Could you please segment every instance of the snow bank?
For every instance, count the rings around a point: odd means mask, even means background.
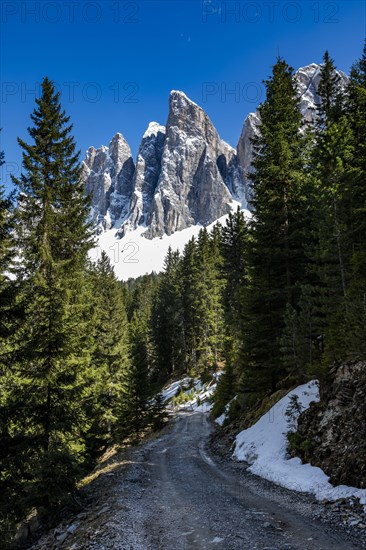
[[[215,420],[216,423],[221,426],[223,425],[229,413],[231,403],[236,400],[237,396],[235,396],[232,400],[227,403],[224,409],[224,412],[218,417]]]
[[[192,395],[191,399],[175,406],[180,410],[187,410],[199,412],[209,412],[213,408],[210,400],[216,388],[220,373],[215,373],[210,381],[202,384],[202,380],[186,377],[174,382],[162,390],[161,394],[164,402],[168,404],[173,398],[178,393],[182,390],[186,395]]]
[[[297,413],[291,419],[285,414],[291,402],[291,396],[296,395],[302,410],[306,410],[312,401],[319,401],[318,381],[312,381],[307,384],[302,385],[290,392],[276,404],[251,427],[239,433],[236,438],[236,446],[233,455],[238,461],[247,461],[250,465],[249,470],[259,476],[291,490],[311,493],[319,500],[328,500],[332,501],[353,496],[358,497],[361,503],[366,505],[366,490],[342,485],[334,487],[329,482],[329,478],[320,468],[305,464],[298,458],[289,458],[287,451],[288,445],[286,434],[294,430],[297,424]]]
[[[226,415],[227,416],[225,412],[223,413],[218,417],[215,420],[216,423],[221,426],[223,425],[226,419]]]
[[[180,389],[181,388],[186,386],[190,383],[191,379],[191,378],[187,377],[180,380],[176,381],[171,384],[161,392],[161,395],[164,402],[166,402],[170,400],[177,394]]]

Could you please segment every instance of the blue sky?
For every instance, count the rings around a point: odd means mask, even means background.
[[[264,97],[263,80],[268,76],[278,53],[295,68],[319,61],[327,48],[341,70],[348,71],[353,61],[360,57],[366,32],[366,9],[364,0],[331,1],[245,1],[187,0],[183,1],[139,0],[105,0],[101,1],[65,0],[11,1],[3,0],[1,4],[1,103],[1,149],[5,150],[8,172],[18,169],[21,157],[16,136],[28,139],[27,130],[40,80],[46,75],[53,79],[61,91],[63,105],[74,124],[74,134],[83,155],[89,146],[107,145],[116,131],[124,134],[135,156],[143,133],[151,120],[166,124],[169,92],[173,89],[182,90],[207,111],[223,139],[236,146],[245,117]]]

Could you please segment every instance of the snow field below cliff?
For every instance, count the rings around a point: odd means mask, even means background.
[[[98,245],[90,252],[90,257],[93,261],[97,261],[100,257],[102,251],[105,251],[109,257],[118,279],[124,281],[130,278],[135,278],[153,272],[159,273],[163,270],[165,258],[169,247],[175,250],[183,251],[184,247],[192,237],[197,237],[200,231],[203,227],[200,225],[195,225],[181,231],[176,232],[169,236],[165,235],[149,240],[142,235],[146,231],[146,227],[141,226],[134,230],[128,231],[124,237],[119,240],[116,236],[116,228],[101,233],[98,237]],[[207,227],[208,232],[218,221],[222,226],[228,217],[226,214]],[[250,217],[249,211],[245,211],[246,217]],[[238,204],[237,202],[234,209],[235,210]]]
[[[358,498],[366,510],[366,490],[343,485],[333,486],[329,481],[329,477],[319,468],[302,462],[298,457],[290,458],[288,454],[288,445],[287,434],[296,429],[299,410],[288,414],[295,399],[301,412],[307,409],[312,401],[319,401],[319,391],[317,381],[312,381],[291,391],[277,403],[251,427],[239,433],[236,437],[236,445],[233,455],[237,460],[246,462],[250,464],[249,469],[252,473],[288,489],[313,494],[318,501],[335,501],[339,499],[354,497]]]

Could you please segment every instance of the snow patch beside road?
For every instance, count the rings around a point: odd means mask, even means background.
[[[277,403],[251,427],[239,433],[236,438],[236,446],[233,455],[238,461],[245,461],[250,464],[249,471],[281,486],[295,491],[311,493],[320,501],[326,500],[333,501],[343,498],[355,497],[359,499],[361,504],[366,505],[366,490],[342,485],[334,487],[329,482],[329,478],[320,468],[307,464],[303,464],[300,458],[290,458],[288,454],[288,445],[287,434],[296,429],[299,412],[293,411],[291,415],[286,414],[295,400],[302,412],[307,409],[312,401],[319,401],[318,381],[312,381],[291,391]]]

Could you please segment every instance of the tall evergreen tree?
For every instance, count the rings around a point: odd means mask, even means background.
[[[93,336],[94,342],[92,360],[95,376],[94,380],[97,386],[93,400],[89,402],[90,410],[90,417],[94,419],[93,425],[88,434],[88,441],[95,445],[108,444],[113,440],[120,421],[119,412],[123,395],[123,381],[124,373],[130,366],[129,347],[129,330],[125,303],[121,286],[117,280],[114,271],[107,254],[103,251],[93,271],[93,286],[95,298],[95,326]]]
[[[197,243],[194,237],[184,247],[182,259],[180,266],[180,274],[182,298],[185,347],[186,356],[185,361],[186,366],[185,370],[188,372],[192,369],[197,371],[197,340],[195,307],[196,293],[195,289],[197,280],[199,276],[198,271],[198,263]]]
[[[12,212],[13,206],[11,197],[6,197],[4,186],[0,180],[0,538],[5,548],[11,538],[14,525],[21,515],[17,509],[16,502],[20,489],[21,482],[18,476],[19,470],[14,461],[9,461],[9,451],[8,447],[9,437],[7,430],[10,404],[10,395],[8,389],[8,382],[11,377],[9,372],[12,364],[12,348],[10,344],[10,336],[15,328],[15,308],[14,300],[16,285],[9,279],[9,273],[14,252],[13,233],[14,228]],[[4,153],[0,151],[0,168],[4,163]]]
[[[122,396],[119,414],[120,421],[117,432],[122,439],[132,433],[136,436],[147,427],[150,419],[149,414],[149,402],[152,398],[151,379],[150,380],[152,368],[149,341],[146,337],[149,330],[148,326],[150,319],[146,309],[139,312],[135,311],[131,320],[130,325],[131,359],[129,366],[123,371],[122,382]]]
[[[346,193],[348,198],[349,214],[347,222],[348,238],[349,269],[350,273],[347,291],[347,304],[348,308],[347,323],[341,323],[338,333],[342,336],[341,341],[343,345],[343,350],[347,352],[347,357],[354,358],[364,358],[366,354],[365,336],[366,316],[365,302],[366,286],[366,189],[365,183],[366,179],[366,40],[363,55],[352,67],[348,89],[348,98],[346,115],[351,133],[350,156],[347,166],[346,185]]]
[[[180,279],[180,256],[179,252],[174,252],[169,248],[165,261],[164,268],[164,272],[161,276],[152,315],[153,335],[157,351],[158,364],[157,367],[159,374],[158,378],[163,382],[167,380],[169,376],[178,374],[183,372],[185,368],[185,336],[184,329]]]
[[[320,70],[320,80],[318,88],[318,94],[321,100],[318,109],[318,115],[317,122],[318,126],[324,126],[338,119],[342,111],[342,103],[343,97],[340,77],[336,70],[334,61],[330,56],[328,51],[325,51],[323,58],[323,63]]]
[[[305,140],[300,131],[302,121],[293,70],[284,60],[279,59],[273,68],[272,77],[266,81],[267,95],[266,100],[259,109],[261,121],[259,137],[254,140],[255,154],[253,165],[255,170],[251,176],[255,215],[251,225],[250,270],[251,285],[246,295],[247,318],[245,322],[243,367],[245,372],[245,387],[257,392],[274,391],[286,372],[281,366],[280,340],[284,329],[284,320],[287,304],[296,306],[298,299],[298,284],[304,276],[306,260],[304,249],[304,231],[306,211],[305,206],[304,185]]]
[[[24,321],[14,335],[15,356],[8,388],[9,396],[8,419],[2,430],[9,439],[9,461],[13,455],[21,466],[26,486],[29,505],[48,509],[60,503],[73,490],[75,481],[86,458],[85,437],[89,424],[84,404],[90,397],[93,377],[91,362],[90,287],[86,277],[87,253],[92,243],[88,221],[88,204],[81,179],[81,170],[68,118],[61,108],[59,96],[50,80],[45,78],[42,84],[42,92],[31,118],[34,125],[28,130],[33,143],[29,144],[20,139],[19,143],[23,150],[23,170],[21,178],[12,178],[20,193],[17,211],[17,247],[21,258],[17,275],[21,283],[18,300],[24,312]]]
[[[196,272],[197,276],[194,287],[195,298],[193,303],[197,342],[197,362],[199,370],[214,366],[222,359],[223,339],[223,313],[222,304],[223,282],[219,268],[221,263],[219,240],[220,233],[214,229],[210,235],[206,229],[201,229],[197,243],[197,267]]]
[[[10,264],[14,254],[14,244],[12,234],[14,227],[12,211],[13,211],[13,205],[12,196],[6,198],[4,186],[0,180],[0,339],[6,337],[10,330],[10,317],[11,297],[12,295],[9,274]],[[4,152],[0,151],[0,168],[5,162]]]
[[[12,253],[11,240],[11,221],[10,214],[12,205],[10,198],[5,197],[5,191],[4,186],[0,180],[0,267],[0,287],[2,287],[7,277],[6,274],[6,269],[8,268]],[[5,162],[4,152],[0,151],[0,168]]]
[[[225,281],[224,298],[225,321],[228,330],[238,341],[242,336],[243,302],[242,298],[244,289],[248,283],[248,260],[249,238],[248,227],[243,213],[239,208],[235,214],[230,213],[225,225],[222,229],[221,242],[221,251],[223,259],[222,269]]]
[[[344,111],[344,95],[334,62],[326,51],[324,56],[319,87],[320,101],[312,164],[312,175],[314,183],[314,193],[312,199],[313,248],[310,252],[310,271],[313,284],[312,295],[316,324],[327,356],[326,361],[336,357],[338,346],[334,328],[339,322],[340,315],[345,323],[348,307],[347,291],[349,280],[349,271],[351,243],[349,231],[351,196],[347,188],[347,168],[350,158],[351,133],[350,126]]]

